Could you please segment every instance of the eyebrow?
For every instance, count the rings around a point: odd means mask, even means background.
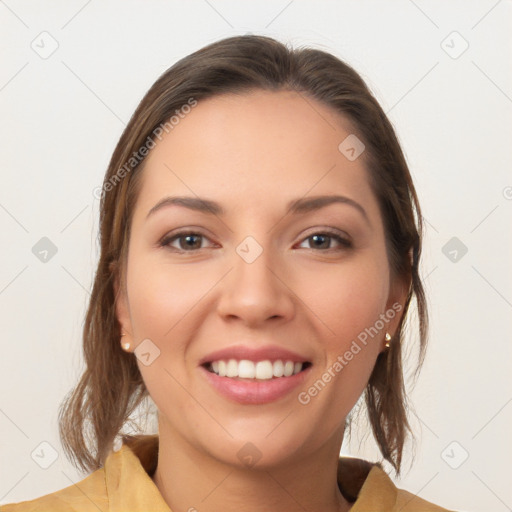
[[[302,198],[290,201],[287,205],[286,213],[295,214],[301,214],[317,210],[334,203],[339,203],[351,206],[358,210],[367,221],[369,221],[368,216],[364,208],[357,202],[347,197],[338,195],[322,195],[317,196]],[[204,198],[185,196],[168,196],[159,201],[148,213],[146,219],[163,208],[175,205],[207,214],[223,216],[226,212],[223,207],[215,201]]]

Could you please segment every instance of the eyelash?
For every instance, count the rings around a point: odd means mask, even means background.
[[[338,250],[349,249],[353,247],[352,243],[349,239],[342,236],[338,233],[330,230],[324,230],[322,231],[314,232],[303,239],[301,243],[317,235],[322,235],[335,240],[343,247],[337,248],[319,249],[320,252],[340,251]],[[204,238],[208,238],[207,236],[195,231],[181,231],[170,236],[166,236],[160,241],[159,245],[162,247],[167,247],[172,251],[178,253],[188,253],[197,252],[203,248],[187,250],[179,249],[169,246],[172,242],[190,235],[198,236]],[[315,248],[311,248],[309,249],[315,250]]]

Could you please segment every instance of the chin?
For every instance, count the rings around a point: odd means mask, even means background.
[[[299,432],[277,427],[272,433],[267,422],[263,430],[260,426],[248,427],[240,431],[229,430],[233,437],[233,439],[226,434],[221,438],[204,435],[202,444],[209,455],[220,462],[242,469],[267,470],[292,463],[295,459],[304,457],[308,452],[313,451],[316,447],[310,446],[302,424]],[[319,438],[315,438],[316,444]]]

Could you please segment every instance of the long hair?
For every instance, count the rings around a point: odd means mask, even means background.
[[[83,354],[86,368],[76,387],[66,396],[59,411],[59,432],[65,452],[76,467],[89,472],[102,466],[123,426],[148,394],[134,357],[120,348],[120,326],[115,313],[114,280],[124,276],[131,221],[145,159],[140,157],[140,150],[160,126],[165,126],[184,105],[226,93],[242,93],[254,90],[293,90],[307,98],[319,101],[348,120],[357,135],[365,144],[365,161],[384,222],[387,252],[392,274],[405,278],[410,285],[400,324],[389,349],[379,354],[365,391],[366,409],[373,434],[384,459],[399,473],[405,440],[410,432],[402,364],[403,335],[411,301],[415,300],[418,315],[419,347],[416,371],[420,368],[425,354],[428,319],[426,301],[418,270],[421,252],[422,218],[417,197],[407,164],[392,126],[379,104],[357,72],[334,55],[312,48],[292,48],[269,37],[248,35],[227,38],[209,45],[180,60],[161,75],[142,99],[122,134],[114,151],[105,175],[100,204],[100,236],[101,250],[83,331]]]

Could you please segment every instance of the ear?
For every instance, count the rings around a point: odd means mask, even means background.
[[[390,286],[390,290],[386,307],[386,315],[390,320],[386,327],[386,331],[390,334],[393,339],[397,331],[404,313],[404,308],[410,288],[411,282],[410,278],[405,276],[395,276],[391,278]],[[385,343],[387,342],[383,339],[382,350],[386,350]]]
[[[131,341],[133,332],[132,329],[129,305],[126,290],[126,283],[121,281],[122,277],[117,262],[112,262],[109,266],[110,271],[113,273],[113,283],[115,302],[115,310],[116,316],[121,328],[121,332],[125,333],[128,338],[126,341]]]

